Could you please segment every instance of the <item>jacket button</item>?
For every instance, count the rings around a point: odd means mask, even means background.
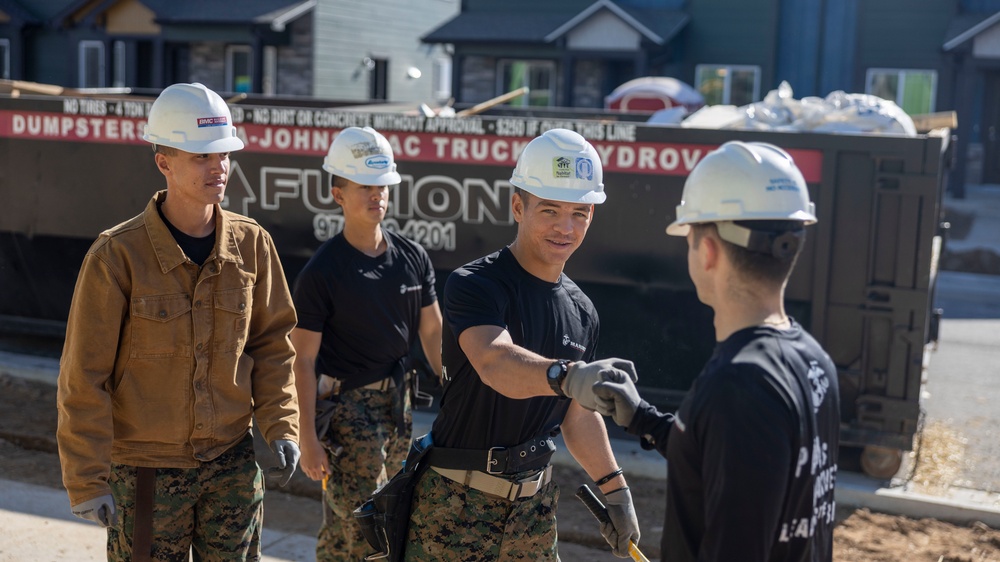
[[[200,308],[202,303],[201,302],[200,300],[199,300],[195,302],[195,306],[196,308]]]
[[[200,351],[203,347],[203,343],[198,343],[196,347],[196,349]]]
[[[196,429],[200,430],[203,429],[203,424],[199,423],[196,425]]]
[[[242,303],[242,301],[239,306],[239,308],[242,312],[243,311],[246,309],[246,303]]]
[[[160,312],[159,310],[159,317],[164,318],[168,315],[167,314],[165,310],[161,310]]]

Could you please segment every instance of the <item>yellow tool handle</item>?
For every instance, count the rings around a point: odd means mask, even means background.
[[[648,558],[645,556],[643,554],[634,543],[630,541],[628,549],[629,554],[635,562],[650,562]]]

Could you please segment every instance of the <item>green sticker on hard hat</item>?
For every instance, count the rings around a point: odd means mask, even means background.
[[[571,159],[563,156],[553,157],[553,178],[567,178],[571,177],[573,172]]]
[[[594,168],[593,162],[590,158],[580,157],[576,159],[575,171],[577,179],[589,180],[593,180]]]

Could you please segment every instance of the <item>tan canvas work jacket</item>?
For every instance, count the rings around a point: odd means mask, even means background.
[[[158,213],[157,205],[167,194],[158,192],[142,214],[101,234],[86,255],[75,287],[58,380],[59,421],[58,438],[64,481],[73,505],[111,492],[107,484],[111,461],[136,466],[190,468],[218,456],[246,436],[253,414],[267,442],[279,439],[298,441],[298,408],[292,370],[294,353],[288,336],[297,321],[284,274],[270,235],[253,220],[215,207],[217,244],[202,267],[187,259]]]

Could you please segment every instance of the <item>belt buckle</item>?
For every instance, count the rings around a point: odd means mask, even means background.
[[[490,469],[494,466],[498,464],[498,460],[493,458],[494,451],[502,451],[505,449],[502,447],[491,447],[488,451],[486,467],[485,473],[492,475],[503,474],[503,469],[495,471]]]

